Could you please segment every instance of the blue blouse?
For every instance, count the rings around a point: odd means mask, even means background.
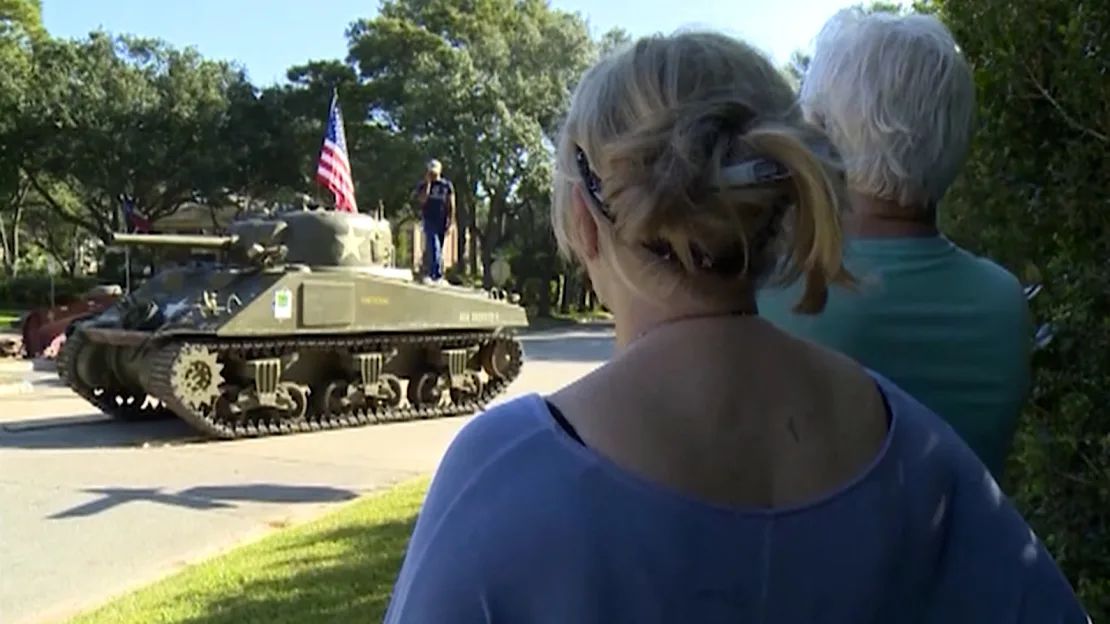
[[[1088,624],[1088,619],[1064,576],[1018,512],[1010,505],[983,464],[946,423],[887,380],[874,375],[890,409],[890,427],[880,452],[859,476],[836,491],[804,505],[770,510],[726,507],[696,500],[631,474],[575,440],[555,422],[543,398],[533,393],[503,404],[470,420],[452,443],[435,476],[413,534],[385,621],[392,623],[759,623],[888,624],[905,622],[947,624],[969,623]]]

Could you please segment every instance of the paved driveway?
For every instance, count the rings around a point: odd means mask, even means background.
[[[67,390],[47,382],[28,394],[0,397],[0,623],[57,621],[120,593],[278,527],[315,516],[335,504],[433,470],[450,441],[467,417],[365,427],[358,429],[228,442],[199,441],[188,427],[176,420],[128,424],[111,422]],[[526,364],[506,396],[551,391],[593,369],[613,352],[611,330],[587,327],[533,333],[524,337]]]

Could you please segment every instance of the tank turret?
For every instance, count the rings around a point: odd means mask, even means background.
[[[130,420],[171,412],[210,437],[229,438],[309,431],[471,413],[503,392],[522,367],[522,350],[512,330],[528,325],[524,309],[497,293],[446,285],[426,285],[413,282],[411,272],[390,268],[393,244],[389,222],[369,215],[312,210],[234,221],[224,236],[152,234],[122,234],[115,237],[117,244],[219,250],[226,260],[213,266],[191,264],[159,271],[140,288],[96,316],[72,325],[57,362],[59,377],[77,393],[109,415]]]
[[[392,231],[388,221],[361,214],[316,211],[290,211],[267,218],[251,218],[231,223],[225,236],[173,234],[115,234],[113,242],[119,245],[227,251],[231,262],[273,265],[282,263],[321,268],[353,268],[382,267],[391,264],[393,253]]]

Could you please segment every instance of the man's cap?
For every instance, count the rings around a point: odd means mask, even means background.
[[[437,159],[433,159],[428,161],[427,166],[427,171],[442,172],[442,164]]]

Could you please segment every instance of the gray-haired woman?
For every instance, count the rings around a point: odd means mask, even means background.
[[[938,206],[965,163],[974,128],[976,99],[972,72],[946,27],[933,15],[873,13],[852,9],[838,13],[822,30],[800,95],[804,115],[825,129],[843,159],[852,209],[846,224],[845,264],[862,283],[856,290],[834,289],[821,316],[796,315],[791,309],[797,286],[763,290],[758,301],[762,315],[781,329],[847,355],[887,377],[945,419],[999,479],[1030,387],[1033,327],[1022,286],[1014,275],[991,261],[965,251],[941,234],[937,227]]]

